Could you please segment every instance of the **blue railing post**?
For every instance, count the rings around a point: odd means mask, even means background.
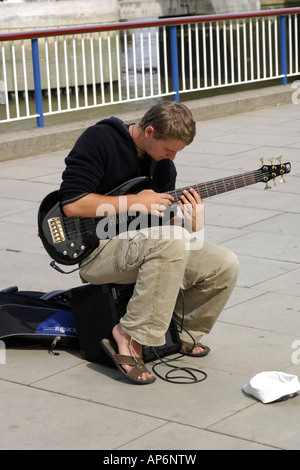
[[[282,15],[281,17],[280,15],[280,46],[281,66],[281,73],[283,76],[281,81],[283,85],[287,85],[287,53],[286,32],[286,17]]]
[[[172,82],[173,92],[175,92],[174,97],[173,96],[174,101],[179,101],[179,77],[178,58],[177,37],[177,29],[176,25],[171,25],[170,28],[171,51],[171,55],[172,77]]]
[[[43,127],[44,125],[43,107],[42,98],[41,82],[40,73],[39,50],[38,47],[38,39],[34,38],[35,39],[31,39],[33,70],[34,82],[35,98],[36,114],[38,114],[37,121],[37,127]]]

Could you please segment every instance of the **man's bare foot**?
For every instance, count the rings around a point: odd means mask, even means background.
[[[188,348],[186,344],[183,344],[181,349],[180,352],[194,354],[198,354],[203,352],[204,350],[202,346],[196,346],[193,348],[192,349]]]
[[[142,358],[142,345],[134,340],[131,340],[131,337],[121,329],[120,322],[112,330],[113,337],[118,346],[118,350],[119,354],[138,358]],[[138,378],[138,380],[146,381],[153,377],[150,372],[143,372]],[[132,366],[128,365],[121,365],[127,373],[132,369]]]

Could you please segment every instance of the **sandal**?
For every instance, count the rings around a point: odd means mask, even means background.
[[[199,342],[195,343],[197,344],[191,343],[189,343],[182,341],[182,348],[180,349],[184,348],[184,351],[180,350],[180,353],[191,357],[203,357],[207,355],[210,351],[210,348],[207,346]],[[200,353],[197,353],[193,354],[192,350],[198,347],[200,347],[204,350]]]
[[[142,373],[146,372],[150,373],[146,367],[142,358],[135,358],[131,356],[122,355],[117,353],[118,348],[117,344],[114,340],[104,339],[101,342],[102,347],[106,353],[113,361],[122,374],[126,376],[129,380],[137,384],[143,385],[153,383],[156,379],[155,377],[145,380],[139,380],[138,378]],[[133,366],[133,368],[127,373],[121,364]]]

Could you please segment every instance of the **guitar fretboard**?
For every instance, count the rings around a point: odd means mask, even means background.
[[[168,193],[174,197],[174,202],[176,203],[180,200],[182,193],[184,189],[188,190],[192,187],[198,192],[202,199],[214,196],[219,194],[237,189],[242,188],[249,185],[255,184],[257,181],[254,171],[249,172],[233,176],[222,178],[208,182],[202,183],[195,185],[188,186],[184,188],[177,189]]]

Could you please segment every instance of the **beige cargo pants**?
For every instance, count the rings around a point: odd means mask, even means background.
[[[204,243],[199,248],[197,240],[191,240],[188,232],[180,226],[164,226],[123,233],[111,240],[101,240],[99,246],[85,261],[80,273],[82,279],[92,284],[117,283],[123,284],[135,283],[134,292],[128,304],[126,313],[121,320],[121,328],[140,344],[150,346],[159,346],[165,344],[165,334],[169,326],[173,313],[180,323],[182,318],[182,297],[179,293],[181,287],[184,294],[184,317],[183,326],[197,342],[205,334],[209,333],[235,287],[239,266],[237,257],[225,247]],[[190,336],[183,330],[180,338],[187,342],[191,342]],[[99,255],[90,264],[86,263],[106,245]]]

